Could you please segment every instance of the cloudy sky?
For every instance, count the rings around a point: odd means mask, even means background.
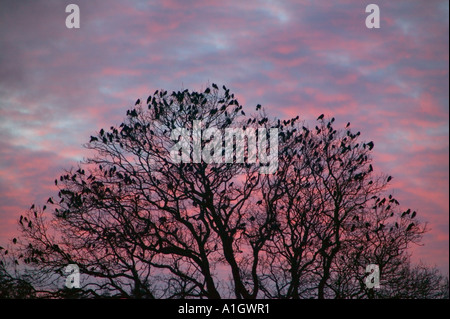
[[[256,104],[262,104],[270,115],[284,118],[300,115],[311,127],[319,113],[336,119],[337,125],[351,122],[354,130],[361,130],[363,139],[375,141],[374,166],[376,170],[394,176],[390,190],[400,201],[403,207],[415,209],[429,223],[430,231],[424,238],[424,246],[414,248],[414,260],[437,266],[448,274],[449,246],[449,5],[448,1],[375,0],[367,1],[274,1],[268,0],[250,1],[172,0],[168,1],[86,0],[0,0],[0,245],[4,246],[17,230],[17,218],[34,202],[43,205],[48,197],[55,194],[54,179],[88,155],[82,145],[100,128],[119,124],[135,101],[161,88],[169,91],[182,89],[201,90],[209,83],[225,84],[237,95],[245,110],[253,110]],[[369,29],[365,27],[366,4],[377,3],[381,12],[381,29]],[[65,7],[71,3],[79,5],[81,13],[81,29],[67,29]]]

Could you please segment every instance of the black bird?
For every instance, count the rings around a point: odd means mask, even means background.
[[[140,99],[137,99],[136,103],[134,104],[136,105],[140,104]]]
[[[411,216],[411,218],[414,218],[416,215],[416,211],[414,211]]]
[[[149,104],[151,100],[152,96],[150,95],[147,100],[147,104]]]
[[[210,92],[210,88],[206,88],[204,92],[205,94],[209,94]]]
[[[368,143],[367,142],[367,146],[369,146],[369,150],[372,150],[374,146],[374,144],[372,141]]]
[[[406,211],[402,213],[401,216],[402,218],[406,216],[406,215],[410,213],[407,211]]]
[[[17,239],[15,238],[13,238],[13,244],[16,244],[17,243]]]
[[[214,83],[212,83],[212,86],[214,89],[218,89],[218,86]]]
[[[410,223],[412,224],[409,224],[406,230],[406,231],[410,231],[415,224],[414,223]]]
[[[260,200],[256,202],[257,205],[261,205],[262,204],[262,200]]]
[[[347,129],[350,125],[350,122],[348,122],[346,126]]]
[[[93,136],[91,136],[90,140],[90,144],[91,143],[95,141],[99,141],[97,140],[99,139]]]
[[[261,109],[261,105],[259,104],[257,104],[256,109],[257,110]]]
[[[392,176],[390,176],[387,178],[387,182],[390,182],[392,180]]]
[[[324,114],[322,114],[316,119],[319,120],[320,120],[324,118]]]

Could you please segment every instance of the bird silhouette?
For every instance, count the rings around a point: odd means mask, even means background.
[[[411,211],[409,208],[408,210],[402,213],[401,216],[402,217],[404,217],[410,213]]]
[[[324,118],[324,114],[322,114],[316,119],[318,120],[322,120]]]
[[[390,182],[392,180],[392,176],[390,176],[387,178],[387,182]]]
[[[140,104],[140,99],[137,99],[136,103],[134,104],[136,105]]]
[[[259,104],[257,104],[256,109],[257,110],[261,109],[261,105]]]

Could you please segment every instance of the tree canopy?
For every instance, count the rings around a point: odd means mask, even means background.
[[[250,116],[229,89],[212,84],[202,92],[157,90],[145,101],[137,100],[120,125],[101,130],[84,145],[95,154],[62,174],[55,182],[59,191],[42,206],[34,205],[18,220],[22,232],[10,246],[15,251],[6,256],[6,248],[2,249],[0,287],[15,287],[28,296],[158,298],[307,298],[442,297],[444,278],[431,269],[410,266],[408,248],[420,240],[427,227],[414,210],[401,208],[400,203],[387,191],[391,176],[376,172],[372,158],[374,142],[362,140],[360,132],[352,132],[349,122],[345,128],[335,128],[335,120],[321,115],[311,127],[298,117],[287,119],[270,119],[260,104]],[[181,139],[171,134],[176,128],[184,128],[190,133],[200,121],[203,137],[200,141],[192,133],[187,139],[191,146],[196,143],[222,161],[195,160],[195,152],[188,153],[189,161],[174,161],[173,155],[180,153],[175,147]],[[249,132],[258,131],[257,142],[266,141],[256,160],[251,147],[237,141],[232,160],[225,161],[226,129],[237,128],[249,133],[241,141],[251,143],[254,139]],[[78,264],[82,280],[80,289],[69,291],[63,286],[64,268],[69,264]],[[381,289],[369,289],[365,284],[365,267],[375,263],[380,269]],[[262,174],[260,168],[268,165],[261,156],[272,154],[277,145],[277,166],[274,172]],[[277,143],[262,132],[260,128],[277,130]],[[219,139],[205,133],[208,128],[223,133]],[[423,283],[434,277],[434,287]],[[11,276],[11,267],[21,275]]]

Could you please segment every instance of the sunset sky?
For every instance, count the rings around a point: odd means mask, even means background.
[[[236,95],[246,111],[253,111],[256,104],[261,103],[272,117],[287,118],[299,115],[311,127],[320,113],[336,118],[337,126],[343,127],[350,120],[353,129],[361,131],[363,139],[375,141],[374,167],[377,172],[394,176],[390,190],[405,208],[413,208],[429,225],[430,231],[424,237],[423,246],[414,248],[414,261],[436,266],[448,274],[449,258],[449,1],[374,0],[368,1],[274,1],[268,0],[204,1],[50,0],[1,0],[0,5],[0,245],[4,247],[17,232],[17,218],[33,203],[43,205],[48,197],[56,194],[54,179],[88,155],[82,146],[98,129],[120,124],[126,113],[138,98],[145,99],[157,89],[174,90],[202,90],[210,83],[224,84]],[[367,29],[365,7],[371,3],[377,3],[381,12],[381,29]],[[67,29],[65,7],[71,3],[79,5],[81,13],[81,29]]]

